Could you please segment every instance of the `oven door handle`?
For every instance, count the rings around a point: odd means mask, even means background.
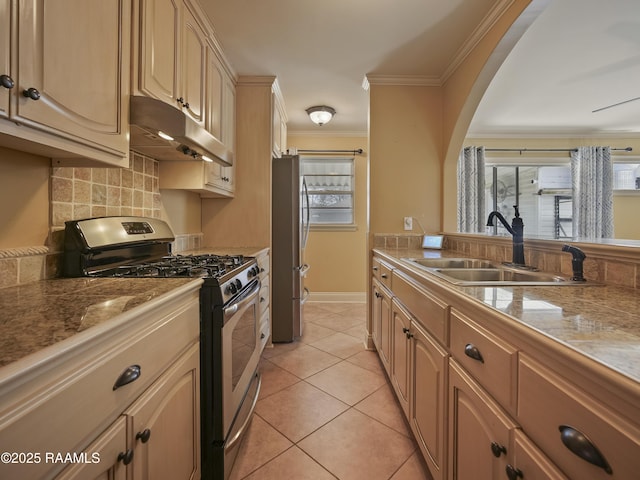
[[[256,281],[253,287],[248,291],[236,302],[228,306],[223,309],[225,319],[228,317],[233,315],[247,304],[252,302],[258,294],[261,286],[259,281]]]

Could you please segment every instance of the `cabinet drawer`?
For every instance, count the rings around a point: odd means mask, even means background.
[[[450,327],[450,347],[453,357],[474,377],[480,382],[485,389],[495,397],[502,406],[511,412],[515,412],[517,391],[516,387],[517,379],[517,352],[516,348],[471,320],[456,310],[452,308]]]
[[[608,480],[637,478],[640,471],[640,432],[637,425],[633,425],[617,416],[611,409],[598,403],[590,396],[532,358],[522,354],[519,363],[519,388],[517,417],[525,432],[563,472],[568,477],[573,479]],[[599,457],[604,459],[603,467],[597,466],[583,459],[565,446],[565,442],[572,444],[575,450],[580,449],[592,458]],[[606,465],[610,466],[608,474]]]
[[[448,305],[427,292],[413,282],[401,272],[394,272],[392,291],[409,310],[422,326],[428,330],[440,341],[446,345],[447,323],[449,312]]]
[[[52,378],[43,381],[43,387],[39,392],[0,412],[0,447],[19,452],[74,452],[85,448],[87,442],[114,421],[117,416],[155,380],[188,345],[196,342],[199,336],[199,302],[195,300],[159,319],[150,319],[132,327],[128,336],[124,334],[115,336],[87,353],[86,362],[78,364],[77,369],[65,373],[64,378],[57,377],[52,373]],[[32,466],[24,475],[14,476],[13,465],[0,464],[0,478],[41,479],[49,469],[60,470],[64,465],[52,465],[43,463]],[[140,375],[138,379],[114,390],[115,381],[131,365],[140,365]]]
[[[373,273],[374,277],[388,288],[391,288],[391,281],[392,267],[388,264],[384,262],[377,258],[373,258],[372,265]]]

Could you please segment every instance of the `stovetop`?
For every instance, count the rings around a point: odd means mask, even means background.
[[[199,255],[167,255],[158,260],[133,264],[128,264],[93,272],[90,276],[109,277],[125,277],[129,278],[146,277],[163,277],[167,278],[178,277],[211,278],[221,278],[252,260],[242,255],[225,255],[201,254]]]

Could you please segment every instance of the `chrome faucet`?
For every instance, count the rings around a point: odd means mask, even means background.
[[[562,248],[562,252],[568,252],[572,254],[572,265],[573,275],[571,279],[573,281],[586,281],[583,275],[583,262],[586,256],[578,247],[570,246],[572,245],[565,244]]]
[[[492,211],[489,215],[487,222],[487,226],[494,226],[494,217],[499,219],[504,226],[513,237],[513,253],[512,262],[514,265],[523,266],[525,265],[523,232],[524,226],[522,219],[520,218],[518,206],[514,204],[515,216],[510,227],[503,215],[497,211]]]

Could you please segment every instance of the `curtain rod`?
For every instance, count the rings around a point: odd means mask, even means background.
[[[519,148],[521,149],[513,148],[509,149],[507,148],[486,148],[485,151],[492,152],[518,152],[521,154],[524,152],[573,152],[577,151],[577,148],[567,149],[555,149]],[[629,152],[633,151],[632,147],[623,147],[621,148],[611,148],[612,151],[625,151]]]
[[[349,154],[358,155],[363,153],[363,149],[359,149],[349,150],[308,150],[298,149],[296,153],[305,154]]]

